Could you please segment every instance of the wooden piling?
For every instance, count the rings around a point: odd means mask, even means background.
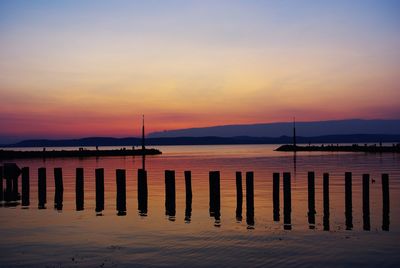
[[[276,221],[280,221],[280,193],[279,195],[280,189],[280,174],[275,172],[274,174],[273,172],[273,220]]]
[[[250,171],[251,172],[246,172],[246,220],[248,227],[249,228],[253,228],[255,223],[254,220],[254,172]]]
[[[4,196],[3,183],[3,166],[0,166],[0,202],[4,200]]]
[[[210,190],[210,216],[214,216],[216,220],[216,225],[220,224],[219,223],[220,217],[220,172],[218,171],[211,171],[209,172]]]
[[[118,214],[116,215],[121,216],[127,215],[126,214],[126,171],[123,169],[117,169],[116,172],[117,195],[116,200],[117,205],[116,207]]]
[[[165,203],[166,215],[170,217],[168,218],[173,221],[175,220],[176,211],[175,184],[175,171],[173,170],[165,170]]]
[[[103,168],[99,168],[95,170],[96,191],[96,206],[95,210],[97,213],[101,213],[104,209],[104,170]]]
[[[138,207],[139,215],[142,216],[147,216],[148,204],[148,196],[147,177],[147,171],[143,169],[138,169]]]
[[[57,210],[62,210],[63,204],[63,190],[64,192],[63,186],[62,169],[60,168],[54,168],[54,175],[55,187],[54,206]]]
[[[238,171],[236,173],[236,204],[236,220],[238,221],[242,221],[242,210],[243,198],[242,179],[242,172]]]
[[[22,173],[21,183],[22,185],[22,206],[26,206],[25,207],[30,205],[30,182],[29,171],[29,167],[24,167],[21,169]]]
[[[363,194],[362,192],[363,200],[363,229],[367,231],[371,230],[370,229],[370,196],[369,192],[370,185],[369,187],[370,175],[368,174],[363,174],[362,176]]]
[[[291,230],[291,182],[291,174],[288,172],[284,172],[283,175],[284,200],[284,229],[287,230]]]
[[[79,211],[84,210],[84,169],[82,168],[76,168],[76,181],[75,188],[76,206],[76,210]]]
[[[47,202],[47,195],[46,190],[47,192],[46,185],[46,168],[43,167],[38,169],[38,208],[41,209],[45,209],[45,205]]]
[[[346,172],[345,175],[345,210],[346,226],[346,230],[351,230],[353,227],[352,208],[352,173],[350,172]]]
[[[329,220],[330,216],[329,194],[329,175],[328,173],[324,173],[323,176],[323,211],[324,209],[323,222],[324,230],[327,231],[331,230],[330,229],[330,224]]]
[[[315,213],[316,215],[315,206],[315,173],[311,171],[309,172],[308,173],[308,216],[309,228],[311,229],[315,229]]]
[[[185,197],[186,197],[185,217],[185,222],[189,223],[191,220],[192,202],[192,192],[191,175],[191,171],[184,171],[185,183],[185,187],[186,193]]]
[[[382,221],[382,230],[385,231],[389,231],[390,219],[390,215],[389,217],[390,211],[390,207],[389,188],[389,174],[382,174],[381,180],[382,186],[382,197],[383,205],[382,210],[383,214]]]

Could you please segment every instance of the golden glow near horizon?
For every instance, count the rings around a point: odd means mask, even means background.
[[[26,2],[10,1],[0,3],[0,109],[1,137],[73,137],[93,135],[127,136],[140,133],[140,115],[145,113],[148,131],[224,124],[287,121],[294,115],[301,120],[316,120],[354,118],[399,118],[400,112],[400,32],[398,28],[400,5],[391,1],[340,1],[315,3],[311,1],[283,1],[275,4],[256,1],[164,1],[125,2],[101,1],[92,2],[68,1],[55,3],[51,1]]]

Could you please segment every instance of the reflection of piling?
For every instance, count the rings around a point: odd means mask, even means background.
[[[350,172],[346,172],[345,175],[345,212],[346,224],[346,228],[347,230],[351,230],[353,228],[352,209],[352,173]]]
[[[75,189],[76,195],[76,210],[79,211],[84,210],[84,169],[82,168],[76,168],[76,185]]]
[[[22,173],[21,183],[22,185],[22,206],[29,206],[30,204],[30,184],[29,171],[29,167],[25,167],[21,169]]]
[[[254,172],[246,172],[246,220],[248,227],[249,228],[253,228],[255,223],[254,220]]]
[[[3,201],[4,199],[3,181],[3,166],[0,166],[0,201]]]
[[[273,173],[273,220],[276,221],[280,221],[280,199],[279,201],[280,196],[279,192],[280,184],[280,174],[278,173]]]
[[[185,182],[186,198],[185,217],[185,222],[188,223],[191,221],[192,202],[192,192],[191,175],[191,171],[184,171]]]
[[[95,170],[96,191],[96,206],[95,211],[98,213],[102,212],[104,209],[104,170],[103,168],[99,168]]]
[[[118,214],[116,215],[121,216],[126,215],[126,173],[124,169],[117,169],[116,172],[117,195],[116,200],[117,204],[116,209],[117,207]]]
[[[362,178],[363,192],[362,194],[363,198],[363,229],[367,231],[371,230],[370,229],[370,204],[369,185],[370,178],[369,174],[363,174]]]
[[[47,201],[46,190],[46,168],[39,168],[38,171],[38,208],[41,209],[45,209],[45,205]]]
[[[288,172],[284,172],[283,175],[284,200],[284,229],[287,230],[291,230],[291,182],[291,174]]]
[[[63,186],[62,169],[60,168],[54,168],[54,174],[55,190],[54,203],[54,207],[58,210],[62,210],[63,204],[63,190],[64,192]]]
[[[220,172],[218,171],[210,171],[209,174],[209,180],[210,186],[209,184],[210,190],[210,216],[214,216],[215,220],[215,226],[220,226],[220,176]]]
[[[175,220],[176,211],[175,188],[175,171],[173,170],[165,170],[165,204],[166,214],[172,222],[173,221]]]
[[[389,189],[389,175],[387,174],[382,174],[382,178],[381,179],[382,183],[382,187],[383,207],[383,211],[382,226],[382,230],[387,231],[389,231],[390,220],[389,216],[390,210]]]
[[[308,216],[309,228],[311,229],[315,229],[315,213],[316,215],[315,206],[315,173],[313,172],[308,172]]]
[[[242,180],[242,172],[238,171],[236,173],[236,199],[237,203],[236,208],[236,217],[237,221],[242,221],[242,207],[243,199]]]
[[[147,171],[142,169],[138,169],[138,207],[139,215],[142,216],[147,216],[148,204],[147,206],[148,200],[148,196],[147,177]]]
[[[323,222],[324,230],[327,231],[331,230],[330,229],[330,225],[329,220],[330,216],[329,199],[329,175],[328,173],[324,173],[323,176],[323,211],[324,209]]]

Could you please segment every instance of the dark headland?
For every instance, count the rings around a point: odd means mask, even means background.
[[[153,155],[157,155],[163,153],[157,149],[127,149],[125,148],[109,150],[91,150],[80,148],[76,150],[53,150],[31,151],[26,151],[4,150],[0,150],[0,159],[9,159],[32,158],[45,158],[68,157],[89,157],[112,156],[130,156]]]
[[[315,152],[313,151],[321,152],[319,151],[326,152],[355,152],[378,153],[400,153],[400,144],[393,144],[392,146],[370,145],[360,145],[356,144],[350,145],[336,145],[330,144],[332,145],[322,145],[318,146],[314,145],[305,146],[291,145],[283,145],[277,148],[276,151],[291,152],[297,151],[310,152]]]

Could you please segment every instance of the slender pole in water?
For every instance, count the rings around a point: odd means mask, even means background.
[[[142,169],[145,170],[145,133],[144,118],[144,114],[142,117]]]
[[[293,142],[294,152],[296,152],[296,129],[295,120],[295,116],[293,119]]]
[[[389,174],[382,174],[382,187],[383,207],[383,213],[382,230],[387,231],[389,231],[390,220],[389,215],[390,211],[389,192]]]

